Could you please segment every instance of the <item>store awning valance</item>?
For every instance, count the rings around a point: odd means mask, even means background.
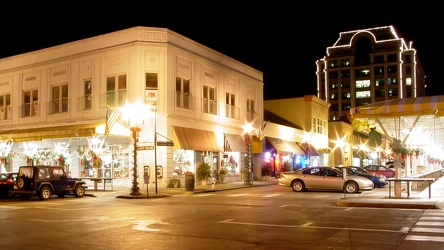
[[[367,153],[363,151],[359,151],[353,150],[353,158],[369,159],[370,159],[370,157]]]
[[[39,141],[43,139],[65,138],[94,136],[96,132],[95,129],[103,123],[97,123],[93,124],[80,124],[63,126],[43,127],[23,129],[12,130],[6,131],[0,131],[0,139],[4,141],[8,140],[16,142],[35,141]]]
[[[299,155],[305,155],[305,153],[303,149],[295,142],[289,141],[284,140],[284,143],[291,149],[294,154]]]
[[[277,138],[270,137],[266,137],[268,147],[267,148],[273,147],[276,151],[277,153],[281,153],[292,154],[290,153],[297,154],[304,154],[304,152],[295,142],[287,141]]]
[[[318,156],[320,155],[317,149],[309,143],[307,142],[301,143],[303,142],[297,142],[297,143],[306,153],[307,154],[311,156]]]
[[[245,143],[240,135],[228,134],[224,134],[225,138],[224,151],[227,152],[231,151],[238,152],[246,152],[246,147]]]
[[[203,151],[220,152],[220,148],[218,146],[216,136],[214,132],[204,130],[189,128],[174,126],[173,140],[174,142],[174,148],[188,149],[190,150]]]
[[[435,115],[439,117],[444,115],[444,95],[437,96],[426,96],[422,97],[410,98],[395,99],[366,105],[353,108],[350,111],[353,118],[362,118],[378,116],[378,117],[387,116],[394,117],[392,116],[401,115],[405,116],[407,115],[411,116],[416,115]]]

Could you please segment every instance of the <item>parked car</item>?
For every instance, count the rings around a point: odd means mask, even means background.
[[[15,182],[17,177],[17,173],[1,173],[0,176],[0,196],[4,198],[11,198],[13,197],[13,193]]]
[[[372,164],[372,165],[365,166],[364,169],[371,173],[372,173],[376,175],[383,175],[387,178],[391,178],[395,176],[395,170],[383,165]]]
[[[68,177],[64,170],[64,167],[60,166],[21,166],[19,169],[17,178],[14,189],[13,194],[19,195],[23,199],[28,199],[37,194],[41,200],[47,200],[54,194],[61,198],[62,198],[66,195],[72,194],[76,197],[83,197],[85,193],[85,187],[86,183],[80,179]]]
[[[285,172],[281,173],[278,181],[278,185],[290,187],[296,192],[305,191],[310,189],[319,190],[332,190],[345,191],[348,193],[355,193],[366,190],[372,190],[374,186],[373,182],[367,178],[355,175],[347,175],[344,180],[342,173],[338,168],[325,166],[313,166],[298,170]]]
[[[375,187],[380,188],[384,187],[387,185],[386,178],[384,175],[379,175],[373,174],[364,169],[360,167],[354,166],[343,166],[339,167],[341,169],[345,168],[347,172],[345,173],[348,175],[356,175],[365,177],[373,181]]]

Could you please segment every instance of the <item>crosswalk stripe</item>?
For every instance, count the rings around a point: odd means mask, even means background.
[[[439,237],[427,236],[409,235],[404,239],[406,240],[423,241],[429,241],[444,242],[444,237]]]
[[[426,228],[420,227],[416,227],[411,229],[412,232],[422,232],[439,233],[444,233],[444,228]]]

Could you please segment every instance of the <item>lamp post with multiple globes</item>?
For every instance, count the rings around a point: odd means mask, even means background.
[[[130,195],[141,195],[139,190],[137,178],[138,180],[137,161],[137,148],[139,133],[144,122],[145,117],[148,112],[143,104],[138,101],[133,104],[127,103],[123,109],[122,116],[128,123],[130,127],[132,134],[134,149],[133,154],[134,158],[133,175],[131,191]]]

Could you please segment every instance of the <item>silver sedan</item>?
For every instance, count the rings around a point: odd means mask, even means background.
[[[315,167],[309,167],[294,171],[285,172],[281,173],[278,181],[278,185],[290,187],[296,192],[304,191],[309,189],[320,190],[336,190],[345,191],[348,193],[355,193],[367,190],[372,190],[374,187],[374,183],[367,178],[354,175],[346,175],[343,179],[343,173],[335,167],[321,166],[317,166]]]

